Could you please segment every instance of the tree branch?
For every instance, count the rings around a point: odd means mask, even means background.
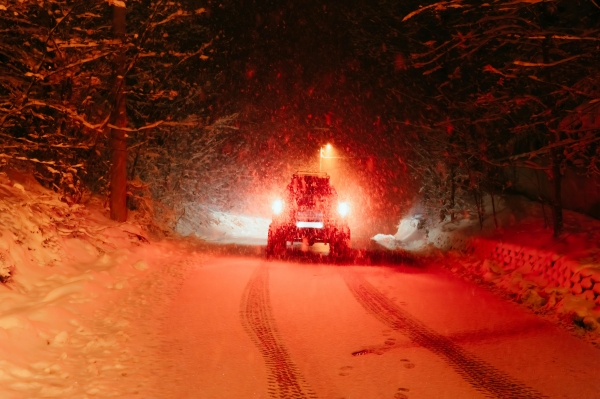
[[[107,52],[96,55],[96,56],[80,60],[74,63],[70,64],[67,65],[61,68],[46,74],[46,78],[47,77],[51,76],[57,73],[59,73],[76,66],[96,60],[112,53],[112,51],[108,52]]]
[[[198,123],[182,122],[171,122],[162,120],[137,128],[130,128],[118,127],[109,123],[105,126],[111,127],[110,128],[122,130],[128,132],[137,132],[150,129],[161,126],[177,126],[194,127],[198,127]]]
[[[576,56],[569,57],[562,60],[550,63],[534,63],[523,61],[513,61],[513,64],[520,66],[527,67],[550,67],[558,65],[578,58],[582,56],[580,55],[574,55]]]

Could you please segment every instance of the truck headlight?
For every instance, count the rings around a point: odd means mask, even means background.
[[[340,215],[340,216],[344,217],[348,214],[350,209],[348,203],[344,202],[340,202],[339,204],[338,202],[338,212]]]
[[[284,203],[281,199],[277,199],[273,202],[272,207],[273,213],[276,215],[278,215],[282,213],[284,207]]]

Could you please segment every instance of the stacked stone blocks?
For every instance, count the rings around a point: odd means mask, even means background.
[[[576,296],[583,298],[600,306],[600,264],[585,264],[553,252],[534,249],[511,243],[500,242],[482,238],[475,238],[470,241],[466,251],[480,258],[494,261],[506,272],[520,272],[524,278],[543,288],[559,288]]]

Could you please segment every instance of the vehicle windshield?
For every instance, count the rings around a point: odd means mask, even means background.
[[[288,192],[296,204],[300,207],[314,207],[329,201],[334,194],[335,196],[335,191],[329,183],[329,179],[317,176],[295,176],[292,181],[288,186]]]

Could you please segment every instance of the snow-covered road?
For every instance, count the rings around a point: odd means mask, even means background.
[[[350,266],[303,262],[303,258],[269,262],[259,257],[211,257],[198,265],[186,280],[167,313],[159,351],[161,361],[154,390],[162,398],[388,398],[392,399],[407,398],[599,398],[600,392],[600,350],[515,305],[499,299],[484,289],[458,279],[433,266]]]
[[[61,202],[57,194],[32,184],[24,186],[0,174],[0,275],[6,282],[0,286],[0,399],[50,398],[83,399],[122,397],[152,399],[191,398],[486,398],[600,398],[600,350],[511,302],[503,301],[484,289],[446,273],[439,265],[418,266],[408,263],[406,252],[381,250],[373,241],[354,242],[356,265],[333,264],[316,252],[302,252],[300,246],[285,260],[265,261],[264,248],[254,244],[262,224],[251,222],[252,230],[237,226],[247,220],[235,216],[214,242],[180,237],[154,241],[136,223],[116,224],[105,217],[101,203],[71,207]]]

